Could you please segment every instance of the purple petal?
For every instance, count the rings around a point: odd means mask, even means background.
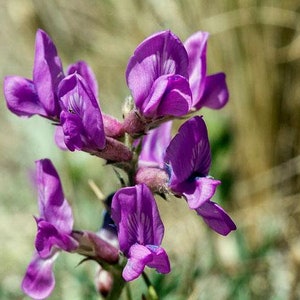
[[[170,142],[171,138],[171,133],[172,121],[162,123],[159,127],[152,130],[145,136],[143,138],[142,145],[142,149],[139,158],[139,167],[145,166],[150,167],[158,167],[163,168],[164,164],[164,158],[166,149]]]
[[[31,80],[18,76],[6,76],[4,82],[4,93],[8,108],[10,109],[10,111],[19,116],[31,117],[33,115],[38,114],[42,116],[48,116],[45,110],[40,102],[33,83]]]
[[[147,264],[148,267],[155,268],[157,272],[164,274],[166,274],[170,272],[170,264],[168,256],[166,252],[163,248],[155,246],[149,245],[145,246],[152,252],[152,261],[151,261],[148,263]]]
[[[172,140],[166,151],[166,156],[165,161],[170,165],[172,172],[170,182],[170,186],[175,188],[176,185],[185,181],[192,177],[203,177],[209,174],[208,173],[211,161],[210,152],[210,148],[206,126],[202,118],[198,116],[195,116],[184,123],[180,128],[176,136]]]
[[[77,115],[69,113],[65,111],[62,111],[60,115],[60,121],[64,137],[64,143],[69,150],[72,151],[78,150],[82,150],[84,147],[88,142],[85,142],[85,137],[81,134],[85,132],[84,131],[81,121],[80,117]]]
[[[188,73],[189,71],[189,80],[192,93],[193,102],[193,106],[195,106],[201,98],[204,90],[206,73],[206,54],[207,42],[209,34],[206,32],[197,32],[188,38],[184,44],[185,47],[188,54],[189,64]]]
[[[82,76],[89,87],[92,91],[96,99],[98,99],[98,86],[95,74],[87,63],[83,61],[79,61],[75,63],[70,65],[67,69],[67,74],[70,75],[74,73],[77,73]]]
[[[129,254],[129,258],[126,265],[123,270],[122,277],[127,281],[131,281],[135,279],[141,275],[144,269],[148,262],[152,261],[152,254],[150,250],[146,247],[142,245],[136,244],[135,244],[130,247]]]
[[[55,128],[55,134],[54,139],[57,146],[62,150],[68,150],[68,149],[64,141],[64,133],[62,127],[63,126],[57,125]]]
[[[173,116],[182,116],[187,114],[191,107],[191,93],[189,85],[187,79],[181,76],[177,75],[165,75],[160,77],[154,82],[151,90],[147,99],[144,101],[142,106],[138,107],[145,117],[154,118],[152,117]]]
[[[44,299],[48,297],[51,293],[54,288],[55,284],[55,280],[54,275],[52,270],[53,264],[57,256],[56,255],[48,259],[42,259],[36,254],[33,258],[27,269],[27,270],[22,282],[22,290],[30,297],[34,299]]]
[[[148,187],[144,184],[140,184],[133,187],[129,187],[123,188],[116,192],[113,198],[111,210],[112,210],[112,218],[117,226],[118,228],[118,237],[120,245],[120,248],[126,256],[131,246],[137,243],[143,245],[160,245],[164,234],[164,227],[159,215],[159,212],[154,198]]]
[[[229,97],[229,94],[226,82],[226,78],[224,73],[218,73],[206,77],[205,86],[205,88],[201,101],[196,104],[194,108],[198,109],[202,107],[208,107],[212,109],[220,109],[225,106],[228,101]]]
[[[46,111],[49,116],[58,117],[60,110],[57,95],[58,84],[64,77],[62,68],[62,64],[57,52],[56,48],[50,37],[42,30],[38,30],[36,34],[35,49],[35,54],[33,74],[33,80],[38,96],[44,107]]]
[[[196,179],[191,182],[186,182],[178,186],[178,187],[175,192],[179,192],[186,197],[188,204],[191,209],[195,209],[198,208],[206,202],[210,200],[213,196],[215,193],[217,186],[221,183],[219,180],[215,180],[211,178],[206,177],[202,177]]]
[[[41,258],[47,258],[52,255],[52,251],[53,247],[56,247],[53,251],[58,250],[62,250],[70,252],[74,250],[78,247],[78,243],[69,235],[58,231],[53,225],[47,222],[42,219],[38,219],[37,222],[38,228],[38,232],[36,236],[35,245],[36,249],[38,252]]]
[[[49,159],[44,159],[36,162],[36,172],[38,192],[38,201],[40,213],[41,218],[55,226],[58,231],[69,234],[71,232],[73,225],[73,218],[71,208],[68,203],[64,197],[62,188],[60,180],[58,175],[53,165]]]
[[[105,146],[105,136],[102,115],[97,101],[93,93],[86,84],[83,78],[76,73],[65,78],[61,83],[59,87],[59,95],[63,111],[63,127],[65,135],[71,133],[70,137],[76,136],[81,137],[83,147],[90,148],[103,149]],[[69,147],[67,148],[72,148],[69,142],[65,144]],[[65,128],[68,128],[68,133],[65,132]],[[76,138],[76,143],[78,146],[78,138]],[[70,121],[71,124],[65,124]],[[76,145],[73,146],[76,150]]]
[[[220,206],[213,202],[209,201],[207,201],[200,207],[196,209],[196,211],[204,220],[207,225],[212,229],[218,233],[225,236],[226,235],[230,233],[231,231],[236,230],[236,226],[232,220],[229,216]]]
[[[170,30],[166,31],[160,32],[149,37],[140,44],[136,49],[133,56],[130,59],[127,67],[126,74],[127,83],[131,91],[137,107],[141,107],[144,101],[148,96],[154,82],[158,78],[163,75],[172,74],[170,75],[177,74],[187,78],[188,74],[187,70],[188,64],[188,59],[186,51],[182,43],[177,36],[176,36]]]

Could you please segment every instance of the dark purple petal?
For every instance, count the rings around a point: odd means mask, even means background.
[[[178,192],[184,196],[187,200],[188,204],[191,209],[195,209],[199,207],[211,199],[214,196],[217,186],[222,183],[218,180],[206,177],[200,177],[188,182],[188,181],[181,184],[176,187],[176,192]]]
[[[75,63],[70,65],[67,69],[67,74],[70,75],[74,73],[77,73],[82,76],[85,81],[89,87],[92,91],[96,99],[98,99],[98,86],[95,74],[87,63],[83,61],[79,61]]]
[[[58,231],[53,225],[47,222],[42,219],[37,219],[38,230],[35,242],[35,247],[41,258],[47,258],[53,255],[54,252],[58,250],[62,250],[70,252],[74,250],[78,247],[78,243],[68,234],[63,233]]]
[[[18,76],[6,76],[4,82],[4,93],[8,108],[10,109],[10,111],[19,116],[31,117],[33,115],[37,114],[43,116],[48,116],[45,110],[40,102],[33,83],[31,80]]]
[[[121,251],[123,251],[125,255],[128,255],[129,248],[136,243],[143,245],[160,245],[164,234],[164,227],[159,215],[159,212],[154,198],[148,187],[144,184],[140,184],[133,187],[129,187],[123,188],[116,192],[113,198],[111,210],[112,210],[112,218],[117,226],[118,228],[118,237]]]
[[[44,159],[36,162],[36,173],[38,192],[38,201],[40,213],[40,217],[46,221],[50,223],[60,232],[68,234],[71,232],[73,225],[73,218],[71,208],[68,203],[64,197],[62,188],[60,180],[58,175],[53,165],[49,159]]]
[[[166,156],[165,161],[170,165],[172,173],[171,172],[170,186],[174,187],[178,184],[190,179],[197,177],[203,177],[208,175],[209,168],[211,163],[210,148],[206,126],[202,118],[203,117],[195,116],[184,123],[180,128],[176,136],[172,140],[166,151]]]
[[[208,201],[203,204],[203,205],[199,207],[196,211],[204,220],[207,225],[212,229],[218,233],[225,236],[226,235],[230,233],[231,231],[236,230],[236,226],[232,220],[229,216],[220,206],[213,202],[209,201]]]
[[[152,130],[145,136],[143,138],[142,145],[142,149],[139,158],[139,167],[158,167],[163,168],[164,164],[164,158],[166,149],[169,144],[171,139],[171,135],[172,121],[162,123],[159,127]]]
[[[55,284],[55,280],[52,269],[55,260],[57,255],[45,260],[40,258],[36,253],[28,267],[25,275],[22,282],[22,290],[30,297],[34,299],[44,299],[48,297],[51,293],[54,288]]]
[[[66,77],[61,83],[59,87],[59,95],[63,112],[62,112],[61,117],[63,117],[63,128],[65,135],[70,135],[71,139],[76,136],[74,148],[78,145],[78,137],[80,137],[82,142],[82,147],[97,149],[103,149],[105,146],[105,136],[102,115],[97,101],[90,88],[86,84],[83,78],[76,73]],[[69,149],[72,148],[70,144],[65,141]],[[65,132],[65,128],[67,128],[68,132]],[[70,122],[70,125],[65,123]]]
[[[58,101],[57,97],[57,93],[58,85],[63,78],[64,77],[63,73],[62,64],[57,52],[56,48],[50,37],[42,30],[38,30],[36,34],[35,49],[35,55],[33,73],[33,80],[38,96],[46,111],[48,116],[58,117],[60,110]]]
[[[189,74],[189,81],[192,93],[193,102],[193,106],[195,106],[201,98],[204,90],[206,73],[206,54],[207,42],[209,34],[206,32],[197,32],[188,38],[184,44],[186,50],[188,54],[189,64],[188,72]]]
[[[127,281],[131,281],[135,279],[141,275],[145,267],[152,259],[152,252],[146,247],[142,245],[136,244],[135,244],[130,247],[129,254],[129,258],[126,265],[123,270],[122,277]]]
[[[225,106],[228,101],[229,97],[229,94],[226,82],[226,78],[224,73],[218,73],[206,77],[204,93],[203,94],[201,101],[196,104],[194,108],[198,109],[202,107],[208,107],[212,109],[220,109]]]
[[[147,265],[148,267],[155,268],[157,272],[164,274],[166,274],[170,272],[170,264],[168,256],[166,252],[163,248],[155,246],[149,245],[145,246],[152,252],[152,261],[150,261]]]
[[[159,32],[149,37],[140,44],[136,49],[133,56],[130,59],[127,67],[126,74],[127,83],[131,91],[137,107],[141,107],[145,99],[147,98],[150,91],[155,80],[161,76],[170,74],[172,75],[177,74],[187,78],[188,74],[187,70],[188,64],[188,59],[186,51],[182,43],[177,36],[176,36],[169,30],[167,31]]]

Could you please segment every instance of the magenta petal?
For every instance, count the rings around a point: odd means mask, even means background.
[[[229,97],[229,93],[226,82],[226,78],[224,73],[218,73],[206,77],[205,88],[204,93],[201,100],[195,107],[198,109],[202,107],[208,107],[212,109],[220,109],[225,106],[228,101]]]
[[[122,276],[126,281],[130,281],[135,279],[141,275],[144,269],[148,262],[152,261],[152,254],[150,250],[146,247],[142,245],[136,244],[135,244],[130,247],[129,254],[128,253],[129,258],[125,267],[123,270]]]
[[[171,133],[172,121],[169,121],[162,124],[158,127],[150,131],[147,135],[143,137],[142,145],[142,149],[139,158],[139,167],[157,167],[164,168],[164,158],[166,149],[170,142],[171,138]]]
[[[164,232],[164,227],[159,215],[159,212],[154,198],[148,187],[144,184],[140,184],[133,187],[129,187],[123,188],[116,192],[113,198],[111,210],[112,218],[117,226],[118,228],[118,237],[121,251],[127,256],[131,246],[137,243],[144,245],[148,244],[153,245],[160,245]]]
[[[215,193],[217,186],[221,183],[219,180],[215,180],[211,178],[205,177],[200,177],[202,178],[197,178],[192,182],[188,182],[181,185],[181,189],[183,190],[179,191],[186,197],[188,204],[191,209],[196,209],[212,198]]]
[[[51,293],[54,288],[55,284],[55,280],[54,275],[52,269],[55,258],[56,260],[56,255],[48,259],[42,259],[37,255],[35,255],[32,260],[28,267],[25,275],[22,282],[22,290],[30,297],[34,299],[44,299],[48,297]]]
[[[188,59],[186,51],[180,39],[169,30],[157,33],[149,37],[140,44],[136,49],[133,56],[130,59],[127,67],[126,74],[127,83],[131,91],[137,107],[141,107],[143,102],[148,96],[154,82],[159,76],[170,74],[176,74],[181,75],[187,78],[188,74],[187,70],[188,64]]]
[[[189,74],[189,80],[192,93],[193,102],[193,106],[195,106],[202,96],[204,90],[206,73],[206,54],[207,42],[209,34],[206,32],[197,32],[188,38],[184,44],[185,47],[188,54],[189,62],[189,66],[188,70]]]
[[[157,272],[164,274],[166,274],[170,272],[171,268],[170,269],[170,264],[168,256],[166,252],[162,247],[158,247],[150,245],[145,246],[152,252],[152,260],[148,263],[147,264],[148,267],[155,268]]]
[[[63,79],[64,75],[63,76],[62,64],[57,52],[56,48],[50,37],[42,30],[38,30],[36,34],[35,49],[35,54],[33,74],[33,80],[38,96],[49,116],[54,116],[58,117],[60,109],[57,97],[57,91],[59,82]]]
[[[66,77],[61,83],[59,87],[59,95],[63,112],[61,114],[61,118],[63,114],[63,127],[65,134],[70,135],[69,142],[66,144],[69,149],[74,148],[76,149],[78,145],[78,139],[80,136],[82,143],[82,147],[97,149],[103,149],[105,146],[105,135],[102,116],[98,103],[93,93],[82,77],[76,73]],[[72,147],[71,143],[73,136],[77,136],[75,140],[76,144]],[[69,132],[65,132],[65,128],[67,128]]]
[[[54,225],[58,231],[69,234],[71,232],[73,225],[73,218],[71,208],[68,203],[64,197],[62,188],[60,180],[58,175],[53,165],[49,159],[45,159],[36,161],[36,172],[38,191],[38,200],[40,213],[40,217],[46,221]]]
[[[19,116],[31,117],[33,115],[38,114],[42,116],[47,116],[47,114],[40,102],[33,83],[31,80],[18,76],[6,76],[4,82],[4,93],[8,108],[10,109],[10,111]]]
[[[95,74],[87,63],[83,61],[79,61],[71,65],[67,68],[67,74],[70,75],[74,73],[77,73],[82,76],[85,81],[89,87],[92,91],[96,99],[98,99],[98,86]]]
[[[78,243],[69,235],[62,232],[58,232],[58,230],[51,224],[47,222],[40,218],[37,222],[38,228],[38,232],[36,236],[35,245],[36,249],[38,252],[41,258],[47,258],[52,255],[53,247],[62,250],[70,252],[74,250],[78,247]]]
[[[166,151],[166,155],[165,159],[166,163],[170,164],[172,171],[170,182],[171,187],[175,188],[176,185],[185,181],[192,177],[200,177],[207,176],[211,161],[209,140],[205,123],[201,117],[197,116],[185,122],[180,128],[176,136],[171,141]]]
[[[203,204],[203,205],[196,209],[196,211],[204,220],[209,227],[218,233],[225,236],[226,235],[230,233],[231,231],[236,230],[236,226],[232,220],[229,216],[220,206],[213,202],[209,201],[208,201]]]

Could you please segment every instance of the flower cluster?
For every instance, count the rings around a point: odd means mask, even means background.
[[[44,31],[38,30],[36,36],[33,78],[29,79],[18,76],[6,76],[4,83],[4,94],[9,110],[19,116],[29,117],[38,115],[51,121],[55,125],[55,142],[63,150],[82,151],[92,154],[125,171],[129,177],[122,183],[122,187],[105,200],[106,211],[102,227],[97,233],[81,230],[74,230],[71,208],[64,196],[58,174],[49,158],[36,161],[36,179],[40,216],[36,218],[37,230],[34,255],[25,275],[22,286],[24,292],[35,299],[42,299],[50,295],[55,283],[52,266],[60,251],[75,252],[100,264],[102,273],[106,279],[105,294],[111,293],[114,287],[113,281],[117,281],[114,270],[120,270],[125,281],[134,280],[142,274],[146,266],[165,274],[170,272],[170,263],[166,250],[161,246],[164,233],[164,226],[153,194],[165,195],[171,194],[186,200],[188,207],[196,212],[210,228],[222,235],[226,235],[237,228],[228,214],[217,204],[211,200],[220,181],[209,176],[211,154],[207,129],[202,116],[191,116],[202,107],[221,109],[228,102],[228,91],[224,73],[206,75],[206,52],[208,33],[199,31],[183,42],[169,30],[156,33],[143,41],[137,48],[129,60],[126,72],[126,81],[132,95],[125,100],[123,111],[124,119],[120,121],[110,115],[103,113],[99,105],[99,93],[94,73],[85,62],[80,61],[71,65],[64,71],[54,43]],[[172,120],[177,118],[187,119],[180,127],[177,134],[172,138]]]

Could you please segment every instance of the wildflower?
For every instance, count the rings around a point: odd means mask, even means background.
[[[52,268],[59,251],[63,250],[69,252],[74,251],[78,246],[77,241],[73,239],[71,235],[73,224],[73,220],[71,208],[64,197],[62,188],[59,177],[51,161],[47,159],[44,159],[36,162],[36,167],[38,194],[38,203],[40,215],[36,220],[38,229],[35,242],[36,251],[31,262],[28,267],[22,283],[22,289],[26,294],[35,299],[42,299],[49,296],[55,285],[55,281]]]
[[[167,30],[155,34],[149,37],[138,46],[129,61],[126,72],[127,84],[131,91],[136,107],[141,118],[147,118],[149,122],[156,119],[167,116],[182,116],[188,113],[191,107],[191,93],[188,81],[188,58],[187,53],[181,41],[171,31]],[[128,127],[127,131],[134,131]],[[125,121],[129,122],[130,118]]]
[[[166,151],[165,161],[169,167],[170,177],[169,187],[174,193],[185,197],[190,208],[195,210],[213,230],[223,235],[227,235],[231,231],[236,229],[235,225],[223,209],[215,203],[210,200],[215,193],[217,187],[221,182],[208,176],[211,160],[210,148],[206,126],[202,118],[197,116],[185,122],[180,128],[176,136],[171,141]]]
[[[38,30],[36,34],[35,47],[35,54],[33,72],[33,80],[28,79],[18,76],[6,76],[4,83],[4,92],[8,108],[14,113],[19,116],[31,117],[33,115],[37,114],[52,120],[58,120],[60,111],[57,95],[58,83],[64,78],[61,61],[57,53],[56,47],[48,35],[43,30]]]
[[[170,265],[168,257],[164,249],[160,246],[161,244],[164,232],[164,227],[159,215],[158,209],[154,198],[151,192],[145,184],[140,184],[135,186],[123,188],[116,192],[112,201],[112,218],[117,226],[120,249],[128,259],[127,263],[123,271],[123,277],[127,282],[136,279],[143,271],[146,266],[154,268],[161,273],[166,273],[170,272]]]
[[[192,106],[197,110],[203,107],[208,107],[214,109],[221,109],[228,101],[229,95],[225,79],[225,73],[218,73],[207,76],[206,71],[207,71],[206,62],[206,54],[207,42],[209,34],[206,32],[199,31],[188,38],[184,44],[186,50],[188,55],[189,63],[188,71],[190,88],[191,88],[193,101]]]

